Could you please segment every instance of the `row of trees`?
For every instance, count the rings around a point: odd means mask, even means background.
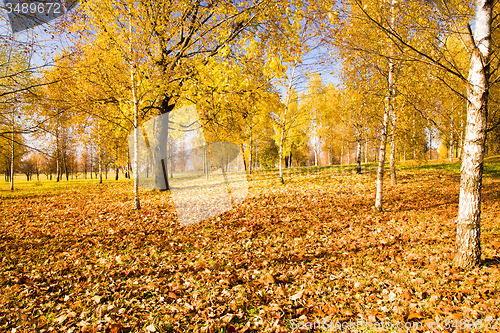
[[[35,140],[49,142],[55,154],[57,180],[70,159],[66,152],[79,151],[102,170],[109,161],[117,169],[132,162],[133,173],[137,176],[138,133],[143,123],[159,115],[167,115],[175,108],[195,104],[204,127],[206,142],[225,141],[237,143],[244,151],[249,172],[255,165],[278,166],[280,181],[284,184],[283,167],[299,164],[340,163],[368,161],[378,161],[375,209],[383,210],[384,165],[389,161],[391,184],[397,184],[396,160],[432,157],[433,148],[439,140],[441,154],[462,159],[462,179],[458,220],[456,265],[470,268],[480,261],[480,212],[482,168],[485,150],[498,151],[499,119],[495,99],[487,98],[498,80],[490,75],[490,68],[496,68],[498,59],[493,55],[496,30],[492,29],[493,5],[492,0],[477,0],[475,4],[456,1],[350,0],[338,1],[266,0],[253,2],[197,1],[177,1],[173,2],[100,0],[83,2],[61,25],[73,40],[72,47],[61,51],[55,65],[38,76],[16,81],[17,86],[7,88],[13,107],[2,119],[4,147],[10,138],[12,152],[17,134],[29,133]],[[339,84],[325,84],[316,73],[332,66],[336,60],[338,65]],[[168,123],[157,128],[160,137],[166,137],[170,129]],[[138,179],[134,177],[135,207],[139,208]],[[132,131],[134,135],[131,154],[127,151],[127,135]],[[160,146],[154,157],[166,156],[167,147]],[[16,127],[16,112],[21,114],[22,127]],[[155,178],[160,179],[160,168],[154,168]]]

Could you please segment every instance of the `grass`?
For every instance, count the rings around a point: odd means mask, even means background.
[[[10,183],[6,181],[0,181],[0,198],[6,198],[22,196],[27,198],[32,197],[48,195],[52,193],[56,193],[77,187],[78,188],[99,185],[97,179],[71,179],[67,182],[64,177],[61,181],[57,182],[47,179],[45,175],[40,175],[39,182],[34,176],[31,181],[27,181],[25,175],[17,174],[14,179],[14,191],[10,191]],[[455,159],[451,164],[448,159],[435,159],[433,160],[415,161],[411,160],[407,161],[397,161],[397,168],[401,170],[441,170],[459,174],[461,165],[459,160]],[[285,177],[314,175],[355,173],[356,168],[356,164],[343,165],[299,167],[285,168],[284,173]],[[500,156],[490,156],[485,158],[484,167],[484,176],[496,178],[500,178]],[[273,179],[273,177],[277,177],[278,169],[274,168],[254,170],[251,179]],[[121,173],[119,180],[115,182],[113,173],[108,179],[103,179],[103,185],[114,184],[131,184],[133,180],[124,178]],[[375,174],[378,165],[373,162],[361,164],[363,173]],[[388,169],[388,163],[385,168]]]
[[[50,195],[78,188],[86,188],[98,185],[98,179],[69,179],[68,181],[64,178],[58,182],[54,180],[46,179],[45,175],[40,175],[39,180],[36,180],[36,175],[31,181],[27,181],[24,175],[17,174],[14,178],[14,191],[10,191],[10,182],[6,181],[0,181],[0,199],[3,199],[19,197],[30,198]],[[119,183],[132,183],[132,180],[121,177],[116,181],[111,177],[108,179],[103,179],[103,185],[107,185]]]

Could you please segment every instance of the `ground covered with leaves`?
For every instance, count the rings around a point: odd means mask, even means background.
[[[130,183],[109,181],[102,185],[74,181],[63,188],[13,192],[0,190],[0,331],[14,332],[289,332],[295,327],[294,323],[321,320],[344,322],[349,320],[419,322],[469,319],[490,321],[500,317],[500,273],[499,269],[500,245],[500,179],[485,177],[483,192],[482,236],[484,264],[471,272],[462,272],[452,267],[459,183],[459,174],[445,170],[433,169],[400,170],[398,186],[386,185],[384,213],[374,213],[375,173],[360,175],[326,169],[314,173],[297,172],[287,176],[286,185],[279,185],[274,174],[261,174],[253,177],[248,197],[242,204],[218,217],[182,228],[177,225],[175,211],[167,192],[142,191],[142,209],[134,212]]]

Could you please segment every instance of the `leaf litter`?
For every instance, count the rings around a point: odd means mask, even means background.
[[[386,185],[384,213],[375,213],[371,207],[374,200],[375,175],[296,175],[283,186],[269,176],[254,176],[248,198],[241,204],[220,216],[186,227],[178,227],[172,201],[165,192],[141,191],[143,210],[133,211],[129,184],[95,185],[33,197],[15,197],[0,201],[0,247],[2,262],[0,269],[0,330],[11,332],[289,332],[291,319],[311,321],[326,319],[340,321],[363,319],[367,321],[411,321],[500,318],[499,249],[500,181],[485,178],[482,231],[484,265],[469,272],[462,272],[452,267],[459,180],[454,174],[433,170],[404,171],[400,172],[400,186]]]

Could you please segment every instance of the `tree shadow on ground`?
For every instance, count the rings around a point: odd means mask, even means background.
[[[496,256],[491,258],[484,258],[486,259],[482,260],[481,265],[487,267],[496,267],[500,266],[500,257]]]

